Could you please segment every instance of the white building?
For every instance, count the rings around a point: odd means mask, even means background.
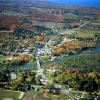
[[[11,80],[13,80],[17,79],[17,75],[16,74],[12,72],[10,75],[11,76]]]
[[[47,54],[51,55],[51,49],[47,48],[42,48],[44,49],[38,49],[37,53],[39,54],[37,55]]]

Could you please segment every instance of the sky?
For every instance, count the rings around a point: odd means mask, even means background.
[[[75,5],[88,6],[99,6],[100,8],[100,0],[44,0],[42,1],[47,1],[60,4],[71,5]]]

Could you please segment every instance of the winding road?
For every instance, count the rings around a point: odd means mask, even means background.
[[[37,53],[35,59],[36,57],[36,61],[39,74],[43,76],[41,77],[45,79],[50,83],[52,83],[45,75],[42,70],[41,67],[39,60],[39,55]],[[62,87],[60,84],[61,92],[62,92],[68,96],[73,100],[79,100],[79,98],[75,96],[73,96],[73,95],[69,93],[69,89],[67,90],[63,88]],[[45,45],[44,48],[45,48],[50,44],[48,43],[52,42],[52,40],[57,36],[52,37]],[[59,88],[59,85],[55,84],[53,85],[57,88]]]
[[[38,70],[44,79],[45,79],[50,83],[52,83],[45,75],[42,70],[41,67],[39,60],[39,57],[36,53],[36,58],[37,66]],[[64,89],[60,84],[61,93],[62,92],[68,96],[73,100],[79,100],[81,99],[77,96],[74,96],[70,93],[68,92],[72,90],[67,89],[69,90]],[[72,33],[72,31],[79,29],[83,27],[87,24],[89,23],[87,22],[84,23],[77,28],[72,29],[61,32],[57,34],[59,35],[63,34],[61,35],[65,34],[66,31],[68,31],[71,35]],[[53,42],[52,41],[57,35],[56,35],[50,39],[45,45],[44,48],[45,48],[51,43],[49,42]],[[53,85],[57,88],[59,88],[59,85],[55,84]],[[67,58],[73,57],[71,56]],[[78,92],[81,93],[83,92]],[[75,92],[75,91],[74,90],[74,92]]]
[[[61,89],[61,93],[62,92],[71,98],[73,99],[71,100],[79,100],[79,98],[70,94],[69,91],[72,91],[68,89],[69,90],[67,90],[61,87],[63,86],[55,84],[54,83],[55,88],[60,88]],[[51,81],[47,78],[43,72],[40,64],[38,55],[36,55],[36,59],[38,71],[41,76],[42,74],[42,78],[46,79],[49,83],[52,83],[52,81]]]
[[[53,82],[49,80],[45,75],[42,70],[41,65],[39,61],[39,55],[36,53],[35,59],[36,57],[36,62],[39,74],[43,76],[41,77],[45,79],[50,83],[51,83]],[[61,89],[61,93],[62,92],[71,98],[73,99],[71,100],[78,100],[80,99],[76,96],[74,96],[70,93],[68,92],[72,90],[67,89],[69,90],[67,90],[60,85],[55,84],[54,82],[54,86],[57,88],[59,88],[59,85]],[[77,29],[79,29],[88,23],[86,22],[81,25],[80,26],[80,27],[73,29],[67,30],[62,32],[58,33],[58,35],[65,34],[66,31],[67,31],[71,34],[73,33],[71,32]],[[57,35],[56,35],[50,39],[45,45],[44,48],[46,48],[52,41]],[[73,56],[69,56],[68,58],[72,57]],[[81,93],[81,92],[80,91],[80,93]]]

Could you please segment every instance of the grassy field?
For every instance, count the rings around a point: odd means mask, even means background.
[[[0,90],[0,100],[1,100],[5,98],[12,98],[14,100],[20,100],[18,98],[20,94],[19,92],[8,91]]]
[[[77,32],[76,36],[84,38],[94,38],[94,34],[95,35],[94,33],[98,32],[97,31],[85,30],[78,30],[75,32]]]
[[[86,71],[94,70],[98,70],[99,72],[100,68],[99,69],[100,61],[100,56],[98,55],[77,55],[79,56],[74,56],[68,59],[67,58],[65,59],[61,62],[60,63],[61,67],[62,65],[64,69],[68,68],[72,68],[79,69],[84,71],[88,70]]]
[[[72,100],[72,99],[65,95],[64,94],[56,95],[49,94],[39,93],[27,92],[23,99],[28,100]]]
[[[53,81],[54,77],[54,73],[50,71],[47,71],[45,75],[46,75],[47,78],[51,81]]]
[[[50,58],[46,55],[40,57],[40,61],[43,62],[50,61]]]

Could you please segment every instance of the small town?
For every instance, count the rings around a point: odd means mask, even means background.
[[[45,0],[41,1],[35,0],[8,0],[10,1],[4,0],[0,0],[0,100],[100,100],[100,7],[80,6],[69,6],[61,4],[57,4]]]

